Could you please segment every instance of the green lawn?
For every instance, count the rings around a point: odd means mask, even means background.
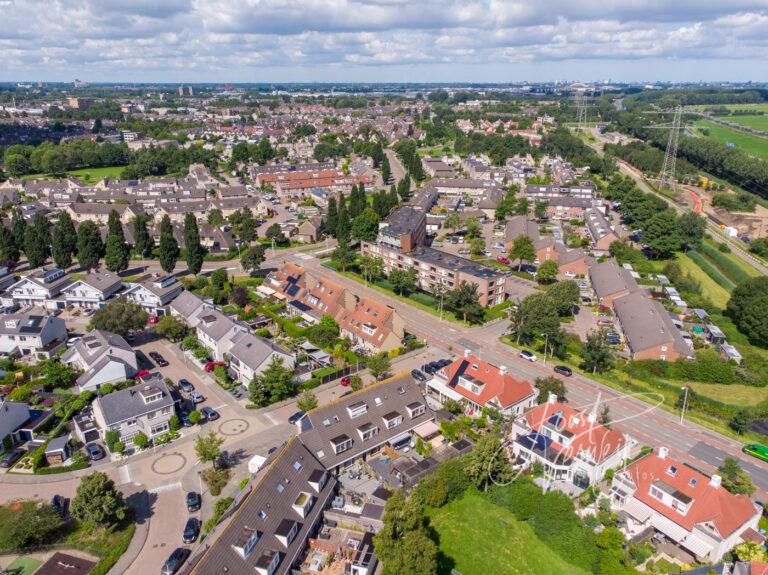
[[[697,382],[685,383],[701,395],[720,402],[727,404],[743,406],[752,406],[757,405],[768,398],[768,387],[759,387],[735,384],[731,385],[712,384]]]
[[[768,114],[762,115],[745,115],[727,116],[719,118],[720,119],[747,127],[764,131],[768,131]]]
[[[586,575],[585,571],[567,563],[536,537],[531,527],[519,521],[508,511],[491,503],[480,494],[468,492],[462,499],[456,500],[439,509],[429,511],[428,515],[431,526],[438,532],[441,552],[446,556],[438,570],[439,575],[450,575],[455,568],[462,575],[560,575]]]
[[[768,160],[768,139],[755,136],[730,128],[718,125],[706,120],[697,120],[694,125],[698,128],[704,128],[710,131],[707,137],[723,144],[733,144],[737,148],[752,156]]]
[[[19,557],[11,563],[8,567],[8,571],[15,569],[22,568],[20,575],[31,575],[41,566],[42,562],[37,560],[25,557]]]
[[[708,299],[719,308],[724,309],[730,297],[730,292],[724,287],[716,282],[686,254],[677,254],[677,260],[683,270],[690,273],[696,280],[700,282],[702,290],[702,295]]]
[[[72,170],[65,173],[75,176],[81,179],[85,184],[92,184],[97,182],[104,178],[119,179],[122,172],[126,166],[111,166],[113,167],[93,168],[88,168],[77,170]],[[52,179],[49,174],[37,173],[39,174],[29,174],[22,177],[24,179]]]

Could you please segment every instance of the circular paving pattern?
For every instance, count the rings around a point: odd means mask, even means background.
[[[151,466],[152,471],[158,474],[163,475],[172,474],[182,469],[186,465],[187,461],[186,457],[180,453],[175,452],[173,453],[167,453],[162,455],[153,462]]]
[[[249,424],[245,419],[231,419],[222,422],[218,429],[221,434],[225,436],[234,436],[239,435],[248,430]]]

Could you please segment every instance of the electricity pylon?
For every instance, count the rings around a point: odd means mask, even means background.
[[[672,122],[669,124],[646,126],[647,128],[660,129],[666,129],[670,130],[662,168],[659,179],[659,189],[670,188],[674,193],[676,186],[675,172],[680,131],[686,127],[681,125],[681,119],[683,110],[680,105],[674,110]]]

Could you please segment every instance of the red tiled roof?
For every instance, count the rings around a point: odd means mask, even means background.
[[[768,575],[768,564],[760,561],[750,561],[750,575]]]
[[[711,486],[709,477],[681,463],[666,457],[662,458],[655,454],[649,454],[628,466],[625,471],[637,487],[634,497],[665,517],[689,531],[697,524],[711,523],[723,538],[728,537],[759,512],[748,496],[731,494],[723,487]],[[650,495],[650,485],[656,481],[662,481],[692,499],[688,512],[683,515]],[[677,467],[675,475],[668,472],[671,466]],[[691,485],[691,479],[695,479],[695,485]]]
[[[502,409],[510,407],[532,396],[535,392],[533,386],[527,381],[517,380],[507,373],[502,375],[499,368],[474,356],[470,356],[456,360],[441,370],[445,374],[448,385],[458,393],[480,406],[485,406],[495,397]],[[463,375],[468,375],[484,383],[478,395],[460,385],[457,378]]]
[[[392,330],[391,319],[395,309],[368,298],[361,297],[355,309],[343,315],[339,320],[339,326],[378,347],[383,344]],[[364,324],[375,326],[376,330],[372,336],[363,329]]]
[[[578,411],[562,403],[545,403],[528,412],[523,416],[530,427],[536,431],[541,432],[542,425],[556,415],[560,413],[561,419],[556,429],[572,434],[570,443],[566,446],[554,441],[551,447],[571,457],[586,451],[590,453],[594,461],[598,463],[625,447],[626,439],[622,433],[597,423],[590,422],[587,413]]]

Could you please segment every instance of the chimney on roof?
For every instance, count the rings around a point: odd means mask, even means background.
[[[661,447],[659,450],[658,455],[659,459],[665,459],[668,455],[669,451],[667,447]]]
[[[551,392],[550,392],[548,396],[548,403],[551,404],[556,404],[558,400],[558,396],[555,394]]]
[[[710,479],[709,484],[712,487],[716,489],[721,487],[722,479],[721,475],[713,474]]]
[[[471,355],[471,350],[467,349],[465,349],[464,352],[464,356],[465,358],[469,358]]]
[[[502,376],[506,375],[507,371],[507,367],[503,365],[499,366],[499,374]]]

